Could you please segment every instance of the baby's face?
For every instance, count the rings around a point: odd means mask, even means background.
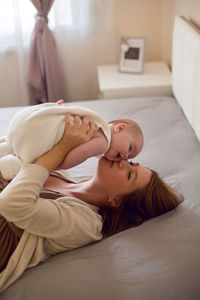
[[[110,147],[106,153],[103,155],[109,160],[118,161],[124,159],[132,158],[134,157],[141,151],[143,142],[142,137],[134,137],[128,130],[124,130],[120,132],[115,134],[115,133],[112,134]]]

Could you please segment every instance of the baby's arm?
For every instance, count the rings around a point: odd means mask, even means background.
[[[70,151],[69,153],[59,167],[59,169],[68,169],[73,167],[83,162],[87,159],[91,157],[101,155],[106,151],[107,147],[107,140],[104,135],[96,137],[93,138],[89,141],[78,146]]]

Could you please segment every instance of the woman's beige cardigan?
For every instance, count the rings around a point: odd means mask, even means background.
[[[46,181],[49,175],[46,169],[36,164],[26,164],[8,186],[4,189],[0,195],[0,215],[4,216],[8,221],[25,230],[16,249],[9,261],[7,266],[0,274],[0,293],[15,281],[26,269],[36,265],[50,256],[60,252],[73,249],[101,239],[102,222],[101,217],[98,213],[98,208],[87,204],[79,199],[68,197],[62,197],[55,200],[39,198],[39,194],[45,181]]]

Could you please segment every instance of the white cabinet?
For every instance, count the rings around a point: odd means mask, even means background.
[[[144,73],[140,74],[122,73],[118,71],[118,65],[110,65],[98,66],[97,71],[98,75],[99,91],[100,91],[99,98],[107,99],[108,98],[122,98],[133,97],[156,96],[172,96],[171,73],[166,63],[162,62],[146,62],[144,65]]]

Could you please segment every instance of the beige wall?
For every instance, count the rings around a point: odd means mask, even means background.
[[[192,20],[196,24],[200,26],[200,0],[115,0],[115,18],[116,52],[116,60],[117,62],[120,41],[120,37],[123,35],[137,36],[146,37],[147,41],[147,46],[146,50],[145,61],[161,60],[161,59],[167,62],[170,67],[171,65],[172,34],[175,15],[183,15]]]
[[[156,60],[160,60],[162,56],[161,49],[162,44],[161,40],[162,34],[162,0],[115,0],[115,21],[116,47],[117,51],[116,56],[118,57],[119,52],[120,38],[124,35],[142,37],[146,37],[147,43],[145,58],[146,61]]]
[[[167,62],[170,66],[171,64],[171,55],[172,39],[172,35],[174,19],[176,15],[182,15],[186,17],[192,21],[198,26],[200,26],[200,0],[163,0],[163,30],[162,51],[162,56],[163,60]]]

